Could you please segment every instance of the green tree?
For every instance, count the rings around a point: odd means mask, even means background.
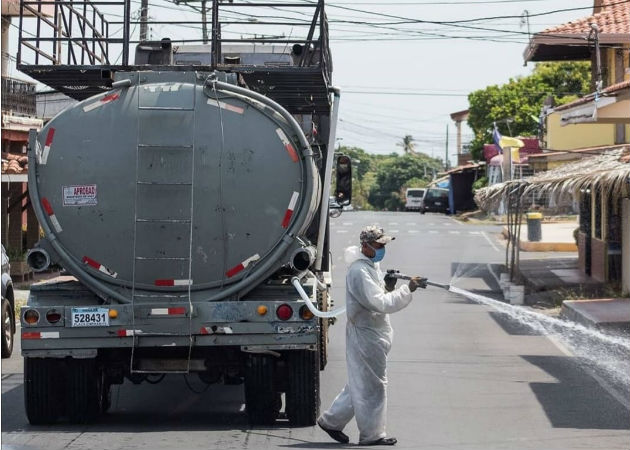
[[[469,114],[468,123],[474,133],[471,151],[474,159],[482,159],[483,145],[492,142],[492,131],[494,121],[502,135],[519,136],[538,135],[538,123],[536,119],[540,114],[543,103],[548,96],[552,96],[556,104],[563,104],[589,92],[590,72],[590,62],[554,62],[550,63],[537,63],[531,75],[512,79],[506,84],[499,86],[493,85],[469,94]],[[509,119],[509,126],[505,121]]]
[[[395,210],[404,208],[404,200],[403,189],[417,183],[421,180],[426,180],[424,167],[427,166],[427,177],[433,172],[433,168],[440,171],[442,166],[440,161],[427,155],[420,153],[415,153],[417,154],[400,156],[395,154],[385,158],[381,157],[377,159],[378,163],[375,168],[375,182],[369,192],[368,201],[374,208],[381,209]]]

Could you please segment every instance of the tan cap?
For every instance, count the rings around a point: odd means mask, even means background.
[[[395,237],[385,235],[383,229],[375,225],[369,225],[362,230],[360,234],[360,242],[363,243],[378,242],[376,243],[386,244],[395,239]]]

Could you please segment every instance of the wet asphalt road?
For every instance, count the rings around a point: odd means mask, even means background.
[[[547,337],[539,335],[484,306],[435,287],[417,293],[410,307],[392,316],[396,336],[388,365],[389,391],[389,434],[398,438],[397,448],[420,449],[627,449],[630,445],[630,400],[620,397]],[[113,408],[97,424],[82,426],[64,424],[42,427],[29,426],[24,414],[21,358],[18,345],[11,360],[2,360],[2,449],[15,449],[299,449],[325,449],[341,447],[315,427],[290,429],[283,420],[272,427],[249,428],[244,414],[242,386],[211,386],[206,390],[196,377],[167,376],[161,384],[135,386],[128,382],[112,390]],[[377,222],[399,238],[390,244],[382,267],[425,276],[437,282],[448,282],[457,274],[457,286],[488,294],[497,289],[493,264],[503,263],[504,251],[497,226],[461,224],[445,216],[429,214],[349,212],[332,221],[335,297],[339,305],[343,303],[345,267],[342,248],[357,242],[358,232],[366,224]],[[343,339],[345,322],[343,317],[331,330],[328,367],[322,374],[322,408],[327,408],[346,380]],[[352,422],[346,430],[354,443],[358,439],[356,425]]]

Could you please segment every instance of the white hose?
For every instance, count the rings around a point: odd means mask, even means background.
[[[346,307],[339,308],[335,310],[326,312],[320,311],[317,309],[313,301],[309,297],[304,290],[300,283],[300,281],[297,277],[293,277],[291,281],[293,285],[301,297],[304,301],[309,310],[317,317],[324,318],[329,318],[336,317],[346,312]],[[316,302],[317,289],[316,282],[313,286],[313,297]]]

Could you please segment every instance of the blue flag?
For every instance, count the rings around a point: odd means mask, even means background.
[[[492,134],[493,139],[496,146],[499,152],[499,153],[503,153],[503,150],[500,144],[500,141],[502,137],[496,125],[496,123],[494,123],[494,128]]]

